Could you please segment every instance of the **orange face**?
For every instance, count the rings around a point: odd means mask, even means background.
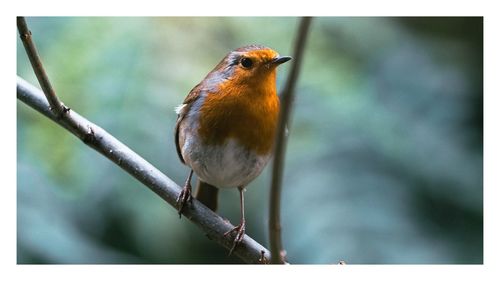
[[[276,69],[278,65],[292,59],[289,57],[280,57],[277,52],[269,48],[258,45],[251,45],[236,49],[228,54],[207,76],[202,82],[204,88],[210,92],[219,92],[222,85],[228,83],[230,87],[244,87],[255,90],[252,92],[264,92],[275,91]]]
[[[265,49],[261,50],[257,50],[246,52],[240,52],[238,64],[235,68],[232,76],[234,83],[247,83],[251,84],[258,83],[272,83],[271,79],[275,77],[275,69],[277,65],[273,63],[275,58],[279,57],[278,53],[270,49]]]

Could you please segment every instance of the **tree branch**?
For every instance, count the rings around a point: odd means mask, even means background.
[[[91,147],[109,159],[146,186],[175,208],[176,204],[176,199],[182,188],[148,162],[104,130],[81,116],[73,110],[64,114],[65,118],[58,118],[55,113],[51,111],[42,91],[41,91],[18,76],[17,81],[17,98],[29,106],[41,113],[79,138],[87,145]],[[193,198],[192,203],[183,211],[183,215],[200,228],[212,240],[228,249],[232,247],[233,241],[231,237],[222,235],[227,231],[235,227],[234,226]],[[232,253],[247,263],[261,263],[262,257],[269,259],[270,255],[269,251],[246,234],[242,242]]]
[[[295,44],[293,58],[293,63],[283,91],[280,100],[280,110],[278,127],[278,131],[275,143],[275,148],[272,172],[270,203],[269,235],[271,255],[271,263],[278,264],[285,262],[285,253],[282,242],[281,235],[280,213],[281,199],[281,191],[285,151],[287,142],[286,133],[286,128],[289,123],[289,117],[291,114],[294,97],[294,90],[301,65],[305,44],[307,37],[309,28],[312,18],[310,17],[305,17],[301,19]]]
[[[35,45],[32,40],[31,32],[28,28],[27,24],[24,17],[17,17],[17,25],[20,37],[22,41],[31,64],[37,78],[50,105],[51,110],[55,113],[58,118],[61,118],[63,114],[68,110],[59,100],[51,84],[45,71]]]

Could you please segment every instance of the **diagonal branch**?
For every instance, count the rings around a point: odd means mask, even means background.
[[[104,130],[81,116],[73,110],[65,114],[65,118],[58,118],[55,113],[51,111],[42,91],[19,77],[17,77],[17,98],[29,106],[41,113],[79,138],[87,145],[94,149],[109,159],[146,186],[175,208],[177,198],[181,189],[178,185],[148,162]],[[225,232],[235,227],[234,226],[193,198],[192,203],[183,211],[183,215],[205,232],[209,238],[228,249],[232,247],[233,242],[230,236],[224,236]],[[268,250],[245,234],[244,241],[232,252],[246,263],[260,263],[262,258],[269,259],[270,255]]]
[[[281,190],[283,174],[284,159],[286,147],[286,129],[292,109],[292,105],[294,98],[294,90],[300,69],[306,40],[312,18],[310,17],[305,17],[301,19],[294,48],[293,63],[283,91],[280,100],[280,111],[278,127],[278,131],[275,143],[275,151],[273,163],[272,174],[270,202],[270,209],[269,230],[271,257],[271,264],[284,263],[285,254],[281,237],[280,211],[281,201]]]
[[[22,41],[31,64],[37,78],[50,105],[51,110],[60,118],[62,117],[63,113],[67,112],[69,109],[65,107],[59,100],[50,82],[43,66],[35,45],[32,40],[31,32],[28,28],[27,24],[24,17],[17,17],[17,25],[20,37]]]

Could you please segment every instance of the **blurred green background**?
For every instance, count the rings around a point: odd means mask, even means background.
[[[283,188],[283,238],[290,263],[334,264],[343,259],[349,264],[380,263],[483,263],[483,86],[483,18],[375,18],[323,17],[314,19],[297,88],[293,121],[291,125]],[[290,17],[122,18],[87,18],[26,18],[48,73],[58,94],[65,104],[108,131],[178,183],[183,183],[189,170],[178,161],[172,133],[176,117],[174,109],[194,86],[231,50],[247,44],[258,43],[274,48],[283,55],[291,55],[298,19]],[[61,128],[18,101],[17,113],[17,263],[240,263],[238,259],[210,240],[186,219],[179,220],[176,210],[119,168]],[[247,234],[268,247],[267,229],[270,173],[270,164],[264,173],[248,187],[246,194]],[[236,224],[239,218],[238,192],[234,189],[221,192],[220,214]],[[17,74],[38,86],[21,43],[17,37]],[[282,88],[290,63],[279,67],[278,88]]]

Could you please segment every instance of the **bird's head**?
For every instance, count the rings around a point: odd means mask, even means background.
[[[263,84],[272,83],[275,87],[276,68],[277,66],[290,60],[292,58],[288,56],[280,56],[277,52],[270,48],[259,45],[248,45],[234,50],[225,56],[222,60],[207,77],[209,81],[217,83],[228,81],[232,81],[235,85],[240,84],[252,85],[257,84]]]

